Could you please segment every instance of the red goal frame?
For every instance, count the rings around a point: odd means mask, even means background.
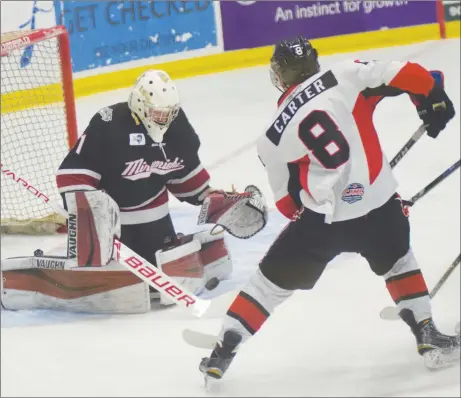
[[[66,28],[62,24],[55,27],[30,31],[20,31],[12,33],[12,38],[1,43],[1,57],[7,56],[13,51],[18,50],[51,38],[56,37],[59,43],[59,55],[61,62],[61,69],[63,94],[66,116],[67,132],[68,146],[72,149],[78,138],[77,124],[75,102],[73,85],[72,64],[71,60],[69,36]]]

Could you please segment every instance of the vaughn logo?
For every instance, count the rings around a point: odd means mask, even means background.
[[[150,165],[143,158],[130,162],[126,162],[126,167],[122,174],[123,177],[130,180],[137,180],[142,179],[149,178],[151,174],[164,175],[174,171],[180,170],[184,168],[183,161],[184,160],[177,158],[173,161],[168,160],[164,161],[153,161]]]
[[[76,241],[77,229],[76,220],[77,216],[74,214],[69,214],[68,225],[68,258],[76,258],[77,253],[76,252]]]
[[[35,262],[37,268],[50,269],[57,270],[55,269],[64,270],[65,265],[65,261],[38,259]]]

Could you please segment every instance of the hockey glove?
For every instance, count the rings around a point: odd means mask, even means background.
[[[401,206],[402,212],[406,217],[409,217],[410,213],[410,207],[414,204],[410,201],[408,201],[401,198],[400,194],[397,193],[395,199],[399,201]]]
[[[263,229],[267,221],[267,207],[263,196],[259,189],[252,185],[246,187],[244,193],[227,193],[223,191],[216,191],[207,196],[202,205],[198,220],[198,225],[209,223],[219,225],[232,235],[241,239],[247,239],[254,235]]]
[[[436,138],[441,131],[444,130],[449,120],[453,119],[455,112],[452,102],[447,95],[444,89],[444,77],[442,72],[438,71],[432,71],[430,72],[434,79],[435,83],[433,88],[427,97],[421,96],[411,96],[412,101],[416,106],[418,114],[425,126],[428,136]]]

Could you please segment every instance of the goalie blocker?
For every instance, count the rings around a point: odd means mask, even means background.
[[[144,313],[150,311],[151,305],[149,286],[116,260],[116,253],[113,249],[114,237],[120,235],[120,220],[116,203],[102,191],[81,191],[66,193],[69,217],[68,252],[67,257],[46,256],[20,257],[1,259],[2,279],[2,290],[1,299],[3,307],[10,310],[33,309],[54,309],[68,311],[96,313]],[[156,253],[157,262],[160,269],[194,294],[198,294],[204,290],[207,282],[215,278],[222,280],[228,278],[232,271],[232,264],[223,233],[212,234],[208,230],[178,238],[168,246]],[[172,302],[161,294],[160,299],[161,304],[169,306]]]

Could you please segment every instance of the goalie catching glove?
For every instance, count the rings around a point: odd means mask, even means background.
[[[232,235],[241,239],[246,239],[252,237],[264,228],[267,222],[267,206],[263,195],[259,189],[252,185],[248,185],[243,193],[229,193],[222,191],[212,191],[204,200],[201,208],[198,220],[198,225],[209,223],[219,225]]]

